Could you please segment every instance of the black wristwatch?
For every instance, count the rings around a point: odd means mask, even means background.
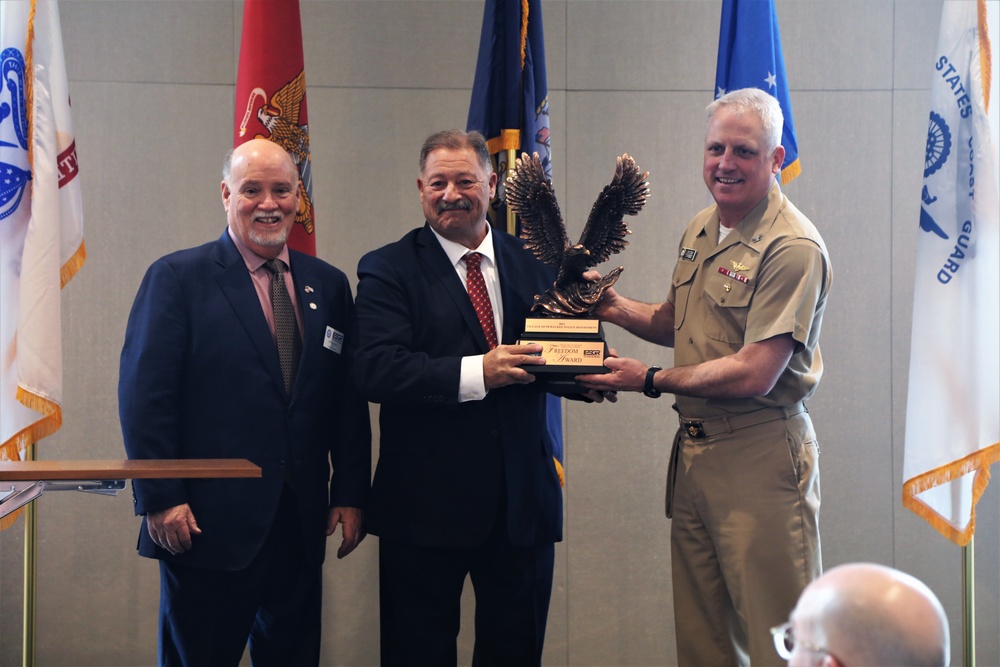
[[[658,398],[662,393],[654,387],[654,377],[655,373],[661,370],[661,367],[656,366],[652,366],[648,368],[645,379],[645,384],[643,392],[647,397],[654,398]]]

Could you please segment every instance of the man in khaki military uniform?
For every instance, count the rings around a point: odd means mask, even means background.
[[[776,100],[761,90],[743,89],[725,95],[709,105],[702,175],[716,203],[695,216],[684,234],[667,300],[660,304],[640,303],[608,289],[594,314],[648,341],[675,348],[673,369],[663,369],[629,358],[608,358],[608,374],[579,376],[582,385],[592,389],[638,391],[655,398],[665,391],[675,395],[681,424],[674,442],[667,484],[667,515],[672,517],[671,536],[675,621],[679,665],[775,664],[770,628],[784,622],[803,588],[822,571],[817,517],[820,503],[817,438],[804,403],[813,393],[823,372],[818,340],[831,277],[830,262],[823,240],[811,222],[789,202],[775,181],[785,154],[779,142],[784,118]]]

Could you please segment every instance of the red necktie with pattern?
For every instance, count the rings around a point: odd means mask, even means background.
[[[482,255],[476,251],[464,256],[467,269],[467,290],[488,343],[491,350],[498,346],[498,342],[493,311],[483,275],[481,271],[481,265]]]

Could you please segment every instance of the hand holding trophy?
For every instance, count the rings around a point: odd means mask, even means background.
[[[544,294],[536,296],[520,343],[541,343],[546,365],[531,367],[531,372],[541,374],[550,393],[569,394],[585,391],[572,380],[578,374],[608,372],[603,363],[608,351],[599,320],[589,316],[605,291],[616,282],[624,268],[619,266],[597,280],[588,280],[582,276],[589,269],[605,261],[629,244],[625,237],[631,233],[624,220],[625,215],[636,215],[644,206],[649,195],[648,172],[642,172],[628,153],[618,157],[614,180],[598,195],[578,244],[571,244],[550,182],[547,178],[537,153],[530,157],[525,153],[518,159],[514,170],[506,181],[506,204],[521,217],[521,236],[538,259],[558,269],[556,281]]]

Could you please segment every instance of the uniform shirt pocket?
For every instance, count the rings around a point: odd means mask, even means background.
[[[693,280],[699,266],[691,262],[680,261],[675,268],[672,280],[673,301],[675,313],[674,318],[675,330],[680,330],[685,320],[691,296]]]
[[[733,271],[724,266],[710,269],[705,277],[702,297],[705,301],[705,321],[703,325],[704,334],[709,338],[729,344],[742,345],[744,341],[748,316],[756,279],[756,271],[745,270],[740,272]]]

